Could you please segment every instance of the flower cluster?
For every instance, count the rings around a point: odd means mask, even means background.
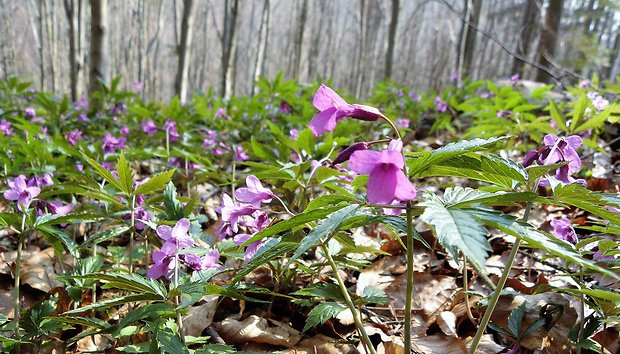
[[[262,203],[269,203],[274,198],[274,194],[267,188],[263,186],[256,176],[251,175],[246,178],[246,187],[238,188],[234,194],[236,201],[226,194],[223,195],[222,203],[216,211],[221,215],[222,220],[222,224],[218,230],[218,235],[221,239],[232,237],[235,244],[240,245],[244,243],[256,233],[262,230],[269,225],[270,220],[267,214],[260,209]],[[244,256],[245,260],[251,259],[261,245],[261,240],[247,246]]]
[[[206,255],[202,257],[190,253],[179,255],[180,250],[191,248],[194,244],[194,240],[188,233],[190,226],[190,221],[184,217],[178,221],[174,227],[163,225],[158,226],[157,231],[157,235],[165,242],[159,251],[154,251],[152,255],[153,265],[147,272],[147,277],[154,279],[164,276],[171,279],[175,271],[181,264],[185,264],[196,270],[218,269],[220,267],[217,263],[219,258],[219,254],[217,250],[212,250]]]
[[[558,163],[568,162],[568,164],[562,166],[557,169],[555,175],[547,178],[542,178],[540,182],[540,186],[554,186],[561,183],[566,184],[570,184],[576,182],[586,184],[583,179],[576,180],[571,176],[581,168],[581,160],[576,151],[582,144],[582,140],[580,136],[574,135],[566,137],[558,137],[552,134],[548,134],[543,138],[544,146],[537,150],[530,151],[523,162],[523,166],[527,167],[535,161],[540,165],[550,165]]]
[[[442,113],[446,112],[448,108],[448,104],[444,101],[443,101],[441,97],[437,96],[434,101],[435,106],[437,111]]]
[[[176,122],[170,119],[167,119],[165,123],[164,122],[163,130],[167,132],[169,139],[171,143],[178,141],[180,139],[180,135],[178,134],[177,129]]]
[[[159,130],[152,119],[148,119],[141,124],[142,131],[148,135],[150,137],[151,137]]]
[[[73,130],[65,134],[65,138],[69,143],[70,145],[75,147],[77,144],[78,140],[80,140],[84,137],[82,131],[78,130]]]
[[[9,180],[7,183],[10,189],[4,192],[4,197],[8,200],[13,201],[17,201],[18,205],[18,209],[22,212],[29,207],[33,199],[39,195],[41,191],[40,187],[35,185],[29,184],[24,175],[20,175],[13,180]]]
[[[8,121],[6,119],[2,119],[0,122],[0,132],[1,132],[6,136],[11,136],[13,132],[12,124]]]
[[[107,132],[102,141],[102,148],[104,153],[113,153],[117,151],[117,150],[126,149],[127,147],[125,144],[127,140],[124,136],[119,138],[115,137]]]

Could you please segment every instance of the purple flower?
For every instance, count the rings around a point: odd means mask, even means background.
[[[125,125],[124,126],[123,125],[119,131],[120,134],[124,136],[125,136],[129,135],[130,131],[129,127]]]
[[[20,175],[13,180],[8,182],[10,189],[4,192],[4,196],[7,200],[16,201],[18,202],[18,209],[21,211],[25,211],[21,208],[27,209],[29,206],[33,198],[34,198],[40,194],[40,188],[35,186],[28,186],[26,183],[26,179],[24,175]]]
[[[257,208],[259,208],[262,202],[269,203],[274,196],[272,192],[268,188],[263,187],[259,179],[253,175],[249,175],[246,179],[246,186],[248,187],[238,188],[235,192],[235,196],[239,201],[250,204]]]
[[[143,87],[142,86],[141,82],[137,81],[134,81],[133,84],[133,89],[136,93],[140,93],[141,92]]]
[[[181,249],[192,247],[194,240],[188,233],[190,225],[189,219],[183,218],[178,221],[174,227],[171,227],[167,225],[159,225],[156,231],[159,237],[165,241],[161,249],[161,251],[169,255],[174,255]]]
[[[289,132],[290,138],[293,140],[297,140],[299,133],[300,132],[296,129],[291,129]]]
[[[253,214],[257,209],[257,208],[251,205],[240,205],[234,202],[230,196],[224,193],[221,206],[215,211],[220,212],[223,223],[228,223],[230,226],[230,230],[235,233],[239,230],[238,226],[239,220],[241,217]]]
[[[358,142],[351,145],[339,153],[335,159],[333,160],[332,165],[336,165],[344,162],[349,160],[351,156],[355,151],[364,150],[368,150],[368,144],[365,142]]]
[[[442,97],[437,96],[434,101],[435,106],[437,111],[441,112],[442,113],[446,112],[448,108],[448,104],[444,101],[440,98]]]
[[[286,101],[282,100],[280,105],[279,108],[279,112],[283,114],[288,114],[292,112],[292,107]]]
[[[50,173],[46,173],[42,176],[39,176],[35,175],[26,181],[28,187],[43,187],[53,185],[52,174]]]
[[[349,104],[330,88],[324,85],[321,85],[314,96],[313,105],[321,111],[313,117],[308,126],[316,137],[326,131],[332,131],[335,129],[337,122],[346,117],[350,117],[356,119],[368,121],[374,121],[380,118],[387,119],[379,110],[373,107],[355,104]]]
[[[214,150],[214,154],[217,156],[220,156],[228,153],[230,150],[228,146],[222,142],[219,142]]]
[[[421,98],[421,96],[417,95],[415,92],[411,91],[410,91],[408,95],[411,100],[414,101],[419,101]]]
[[[480,94],[480,97],[485,99],[488,98],[492,97],[493,95],[494,94],[488,91],[485,91]]]
[[[126,139],[125,137],[117,138],[108,133],[107,132],[102,141],[102,148],[104,153],[112,153],[119,149],[125,149],[127,148],[125,144],[126,143]]]
[[[217,263],[221,254],[216,250],[214,249],[202,257],[198,257],[197,255],[190,253],[184,255],[184,261],[193,269],[197,271],[213,269],[219,269],[222,267]]]
[[[592,101],[593,106],[594,106],[597,111],[601,111],[606,108],[609,104],[609,102],[606,98],[605,100],[601,95],[596,95]]]
[[[402,170],[404,166],[404,158],[402,152],[402,141],[399,139],[390,141],[388,149],[383,151],[359,150],[354,152],[351,156],[349,163],[349,168],[360,174],[365,174],[369,175],[367,187],[367,198],[370,202],[380,204],[391,204],[395,199],[403,202],[413,200],[416,196],[416,190]]]
[[[409,128],[410,124],[410,120],[406,118],[400,118],[396,120],[395,124],[403,128]]]
[[[227,115],[225,108],[219,108],[216,113],[216,118],[223,118],[226,120],[231,120],[231,117]]]
[[[234,157],[235,161],[241,162],[249,160],[249,157],[245,152],[242,146],[240,145],[236,145],[234,148]]]
[[[170,119],[167,119],[164,125],[163,130],[167,132],[169,139],[171,143],[176,141],[179,140],[180,136],[177,131],[176,124],[176,122]]]
[[[24,109],[25,116],[28,118],[32,118],[36,116],[36,112],[34,108],[30,107]]]
[[[142,123],[141,128],[142,126],[142,131],[146,133],[149,137],[151,137],[159,130],[152,119],[149,119]]]
[[[538,150],[529,151],[522,165],[527,167],[536,161],[541,165],[549,165],[564,162],[570,162],[567,164],[557,169],[554,179],[560,182],[568,184],[576,182],[583,183],[586,181],[580,180],[575,180],[571,175],[580,169],[581,165],[581,161],[576,151],[581,146],[582,142],[581,137],[574,135],[566,137],[558,137],[552,134],[548,134],[542,139],[545,145]],[[541,180],[541,186],[549,185],[547,180]]]
[[[574,244],[578,241],[574,228],[573,228],[569,219],[563,217],[559,219],[555,219],[550,222],[551,226],[553,227],[552,234],[558,238]]]
[[[147,271],[147,277],[151,279],[156,279],[165,276],[169,279],[172,277],[173,272],[177,265],[176,259],[162,251],[154,251],[152,255],[152,259],[154,263],[152,267]]]
[[[83,96],[79,98],[78,101],[73,102],[74,109],[77,110],[81,110],[86,111],[89,109],[89,105],[88,100],[85,96]]]
[[[126,110],[126,105],[122,103],[119,103],[115,105],[110,109],[110,113],[113,115],[121,114],[125,112]]]
[[[398,90],[397,95],[398,98],[400,99],[404,97],[404,92],[402,90]]]
[[[0,131],[6,136],[11,136],[13,132],[12,125],[10,122],[5,119],[2,119],[0,122]]]
[[[250,260],[256,253],[262,244],[262,240],[259,240],[248,245],[244,253],[244,261]],[[233,238],[233,242],[238,246],[242,245],[253,236],[250,234],[238,234]]]
[[[497,118],[501,118],[506,117],[511,113],[509,111],[499,110],[496,115]]]
[[[77,141],[82,139],[82,132],[79,130],[74,130],[65,134],[65,138],[70,144],[70,145],[75,147],[77,145]]]
[[[58,199],[51,203],[48,203],[48,206],[52,214],[63,215],[63,216],[69,214],[74,208],[74,204],[72,203],[66,204],[68,205],[63,205],[62,201]]]
[[[590,86],[590,82],[587,80],[583,80],[579,83],[579,87],[584,88],[586,88]]]
[[[90,120],[90,118],[84,113],[82,113],[78,115],[78,120],[82,121],[83,122],[89,122]]]
[[[513,74],[510,78],[510,81],[514,84],[519,82],[520,78],[520,77],[519,73],[517,73]]]

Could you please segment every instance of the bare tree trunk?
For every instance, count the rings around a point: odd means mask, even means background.
[[[50,55],[51,71],[50,75],[52,80],[52,92],[56,92],[60,89],[59,84],[60,73],[59,73],[58,50],[58,44],[56,27],[57,23],[56,8],[56,2],[53,0],[51,0],[49,9],[50,13],[50,20],[48,21],[50,36]]]
[[[355,88],[355,96],[360,98],[364,78],[364,74],[363,69],[365,65],[366,47],[366,31],[365,31],[367,20],[367,12],[368,7],[367,0],[360,0],[359,24],[358,51],[356,58],[357,63],[354,77],[357,77]]]
[[[477,27],[479,21],[482,3],[482,0],[464,0],[466,11],[466,22],[463,23],[461,31],[459,54],[457,60],[457,67],[458,77],[461,78],[469,77],[471,74],[471,66],[476,44],[476,38],[477,32],[470,27]]]
[[[109,85],[110,81],[108,58],[109,54],[109,49],[107,37],[108,33],[108,4],[107,0],[91,0],[91,22],[90,67],[90,95],[92,99],[92,94],[100,90],[100,84]]]
[[[164,20],[163,11],[165,6],[166,0],[160,0],[157,18],[157,28],[155,33],[149,40],[146,50],[146,58],[152,58],[152,63],[149,67],[148,73],[149,79],[149,96],[151,100],[157,98],[158,72],[160,37],[160,33],[162,29]],[[143,85],[143,90],[147,89],[147,81]]]
[[[389,28],[388,40],[385,61],[384,75],[384,79],[390,79],[392,75],[394,53],[394,49],[398,24],[399,13],[400,7],[400,0],[391,0],[391,18]]]
[[[138,3],[138,67],[137,80],[141,85],[145,85],[146,69],[146,65],[147,57],[145,53],[147,25],[146,20],[147,22],[146,0],[139,0]],[[143,88],[139,94],[144,100],[144,89]]]
[[[79,13],[77,3],[80,0],[64,0],[64,6],[68,24],[69,53],[70,75],[70,86],[71,96],[74,101],[78,100],[80,95],[79,78],[81,67],[78,57],[78,44],[79,40],[78,25],[77,25]]]
[[[537,52],[537,58],[536,62],[543,67],[551,68],[551,63],[548,58],[553,57],[556,48],[557,36],[563,8],[563,0],[549,0],[549,4],[547,8],[544,27],[540,39],[539,46]],[[549,74],[542,70],[538,69],[536,76],[536,81],[549,82],[553,79]]]
[[[270,0],[265,0],[264,3],[260,27],[259,32],[258,44],[254,69],[252,90],[254,95],[256,95],[258,90],[257,89],[256,83],[262,74],[267,53],[267,43],[269,34],[270,18]]]
[[[204,38],[202,42],[202,46],[203,52],[202,50],[201,56],[204,60],[200,60],[200,69],[199,73],[198,86],[202,92],[204,89],[204,85],[206,76],[207,62],[207,57],[209,49],[208,36],[209,30],[208,32],[209,26],[208,15],[209,7],[206,3],[204,7],[203,17],[204,21],[203,28],[203,34]]]
[[[539,12],[540,0],[526,0],[521,30],[521,35],[516,48],[516,54],[517,54],[524,58],[528,58],[531,43],[535,34],[537,21]],[[514,57],[511,72],[514,73],[518,73],[523,77],[524,73],[523,70],[524,66],[524,62]]]
[[[193,12],[194,0],[184,0],[181,30],[181,41],[177,49],[178,59],[178,66],[175,84],[175,91],[182,103],[186,102],[187,94],[187,90],[188,72],[192,38],[193,32],[194,10]]]
[[[19,69],[16,65],[15,58],[15,33],[12,25],[13,7],[12,1],[8,0],[6,5],[3,0],[1,8],[2,14],[3,26],[6,30],[2,37],[5,37],[6,42],[0,43],[3,58],[2,61],[4,76],[6,78],[19,73]]]
[[[297,79],[300,72],[301,62],[303,43],[303,35],[305,30],[305,26],[307,18],[307,0],[302,0],[299,15],[295,32],[293,59],[293,65],[292,76]]]
[[[610,67],[608,73],[608,80],[614,81],[619,72],[620,66],[620,29],[617,29],[618,32],[615,37],[614,46],[612,50],[612,56],[610,62]]]
[[[236,55],[238,4],[238,0],[226,0],[225,7],[224,29],[222,39],[222,70],[221,93],[224,98],[228,98],[232,95],[233,87],[233,81],[235,66],[234,64]]]

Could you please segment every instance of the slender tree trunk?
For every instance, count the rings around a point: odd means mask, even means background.
[[[200,70],[199,75],[198,86],[202,92],[204,91],[206,78],[207,62],[207,58],[209,50],[208,33],[209,26],[208,15],[209,8],[208,4],[205,4],[203,12],[203,17],[204,21],[203,26],[203,35],[204,39],[202,41],[202,49],[201,58],[204,58],[200,62]]]
[[[521,34],[515,52],[523,58],[528,58],[531,43],[535,34],[540,5],[539,0],[526,0],[521,30]],[[523,77],[524,62],[514,57],[511,72],[514,73],[519,73]]]
[[[471,27],[478,27],[482,3],[482,0],[464,0],[466,11],[466,22],[463,23],[461,31],[459,55],[457,59],[458,63],[457,67],[458,77],[463,78],[471,76],[472,66],[472,61],[474,56],[474,52],[476,44],[476,40],[477,32]]]
[[[221,93],[224,98],[228,98],[231,97],[233,89],[233,83],[232,81],[234,76],[236,51],[237,33],[238,0],[226,0],[225,5],[224,29],[222,39],[222,70]]]
[[[78,83],[79,83],[79,76],[81,68],[78,58],[78,46],[79,36],[77,23],[78,21],[78,9],[77,2],[80,0],[64,0],[64,6],[68,24],[69,55],[70,75],[70,88],[72,100],[77,101],[80,95]]]
[[[298,19],[295,33],[294,46],[294,52],[292,76],[298,80],[300,71],[302,54],[303,44],[303,35],[305,30],[305,26],[307,19],[307,14],[308,0],[302,0]]]
[[[258,91],[256,84],[263,72],[264,63],[266,58],[267,50],[267,42],[269,33],[270,19],[270,0],[264,0],[261,22],[259,30],[259,34],[257,51],[256,55],[255,66],[253,76],[253,81],[252,90],[254,95],[256,95]]]
[[[110,81],[110,70],[108,62],[109,50],[108,42],[107,38],[108,34],[108,4],[107,0],[91,0],[91,22],[90,67],[90,93],[91,99],[94,92],[100,91],[100,84],[109,85]]]
[[[191,56],[191,45],[193,33],[194,10],[193,12],[194,4],[194,0],[184,0],[181,30],[181,41],[177,50],[178,56],[178,66],[175,84],[175,91],[182,103],[186,102],[187,96],[188,76],[189,60]]]
[[[146,62],[147,58],[145,54],[146,39],[147,25],[147,16],[148,14],[146,10],[147,0],[139,0],[138,3],[138,67],[137,81],[142,85],[145,85],[146,69]],[[144,89],[138,94],[144,99]]]
[[[612,50],[612,56],[610,62],[610,67],[608,73],[608,80],[614,81],[616,77],[619,73],[620,67],[620,29],[617,29],[618,32],[615,37],[614,46]]]
[[[366,52],[366,30],[368,5],[367,2],[369,0],[360,0],[359,24],[358,51],[356,58],[357,63],[355,72],[354,77],[357,77],[355,88],[355,96],[360,98],[364,77],[364,72]]]
[[[549,4],[546,12],[544,28],[541,35],[537,52],[537,58],[536,62],[540,65],[551,69],[551,63],[548,59],[553,57],[555,51],[559,27],[563,6],[563,0],[549,0]],[[536,81],[547,82],[551,82],[552,77],[544,71],[539,69],[537,70]]]
[[[389,28],[388,40],[385,61],[384,75],[384,79],[390,79],[392,75],[394,55],[394,49],[397,31],[399,14],[400,10],[400,0],[391,0],[391,18]]]

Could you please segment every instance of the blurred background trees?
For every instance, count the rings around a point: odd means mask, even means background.
[[[252,94],[256,78],[262,75],[272,79],[280,70],[288,77],[304,82],[331,79],[333,85],[365,97],[379,80],[391,79],[414,88],[440,88],[462,77],[500,79],[519,72],[522,79],[568,83],[595,74],[604,79],[613,79],[620,71],[620,1],[616,0],[330,0],[92,0],[0,0],[0,78],[16,75],[32,81],[40,88],[58,93],[70,93],[74,99],[96,88],[97,79],[106,82],[112,77],[122,76],[125,87],[141,86],[141,96],[150,99],[168,99],[177,93],[184,101],[194,92],[204,92],[210,89],[222,96]],[[524,62],[537,63],[541,70]]]

